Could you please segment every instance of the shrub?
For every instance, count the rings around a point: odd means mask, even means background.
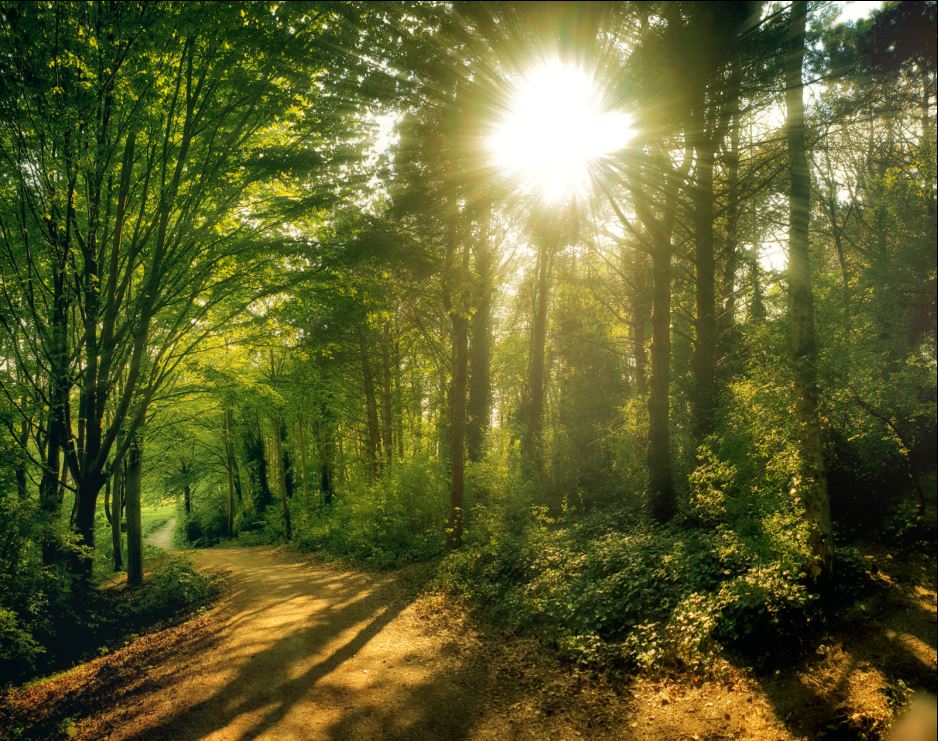
[[[812,599],[789,551],[778,551],[764,533],[744,538],[723,525],[708,531],[677,524],[665,527],[642,524],[631,514],[612,511],[552,519],[543,508],[534,508],[520,521],[505,512],[478,516],[467,533],[466,548],[447,556],[437,573],[440,587],[464,595],[516,631],[538,635],[569,659],[585,665],[641,668],[679,666],[701,670],[722,650],[741,654],[760,662],[766,646],[793,639],[807,623]]]
[[[22,626],[17,615],[11,610],[4,608],[0,608],[0,676],[11,681],[23,678],[35,669],[37,660],[44,650],[27,629]]]
[[[379,568],[385,568],[408,562],[425,560],[441,553],[443,546],[443,532],[447,517],[447,479],[442,465],[429,457],[418,457],[398,462],[372,483],[357,482],[347,490],[337,494],[331,508],[307,509],[296,496],[291,504],[298,548],[305,550],[316,550],[340,557],[349,557]]]
[[[218,584],[208,577],[195,570],[187,560],[182,558],[173,558],[154,573],[150,580],[139,589],[128,592],[123,605],[123,614],[133,623],[146,623],[173,617],[206,604],[218,594]]]

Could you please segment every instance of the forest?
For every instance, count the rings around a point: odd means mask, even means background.
[[[937,29],[936,2],[148,2],[3,2],[0,20],[0,738],[391,738],[934,738],[936,725],[937,341]]]

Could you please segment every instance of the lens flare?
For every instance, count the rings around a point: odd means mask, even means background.
[[[633,135],[630,116],[624,112],[606,109],[602,92],[594,77],[580,66],[552,58],[532,68],[513,84],[505,115],[492,127],[487,142],[492,164],[516,180],[521,191],[550,203],[585,195],[590,189],[590,168],[604,157],[624,148]]]

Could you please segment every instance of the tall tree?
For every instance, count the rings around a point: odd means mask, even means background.
[[[806,130],[803,96],[803,71],[807,2],[796,0],[790,10],[785,81],[786,85],[787,139],[789,155],[789,266],[788,270],[792,355],[795,376],[796,400],[795,406],[800,448],[800,478],[795,487],[805,508],[813,561],[809,566],[812,579],[825,578],[831,574],[833,559],[833,542],[829,499],[823,453],[822,433],[818,412],[817,354],[814,323],[811,262],[809,252],[810,176],[806,154]]]

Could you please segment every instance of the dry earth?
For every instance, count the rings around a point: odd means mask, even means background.
[[[762,678],[729,666],[721,680],[685,676],[636,680],[616,689],[589,674],[561,665],[531,642],[508,638],[480,629],[460,606],[439,595],[420,595],[399,575],[373,575],[320,564],[269,547],[202,550],[189,555],[201,569],[222,570],[229,580],[226,595],[212,610],[174,627],[138,639],[125,648],[49,680],[16,690],[1,701],[8,719],[32,713],[34,726],[23,735],[121,739],[562,739],[587,738],[658,739],[765,739],[878,737],[893,717],[887,701],[899,678],[909,686],[935,689],[936,633],[935,569],[932,560],[904,565],[904,575],[916,583],[901,586],[896,577],[882,571],[883,587],[871,606],[877,617],[857,616],[848,631],[828,636],[814,656],[793,670]],[[170,545],[171,523],[151,537],[152,544]]]

